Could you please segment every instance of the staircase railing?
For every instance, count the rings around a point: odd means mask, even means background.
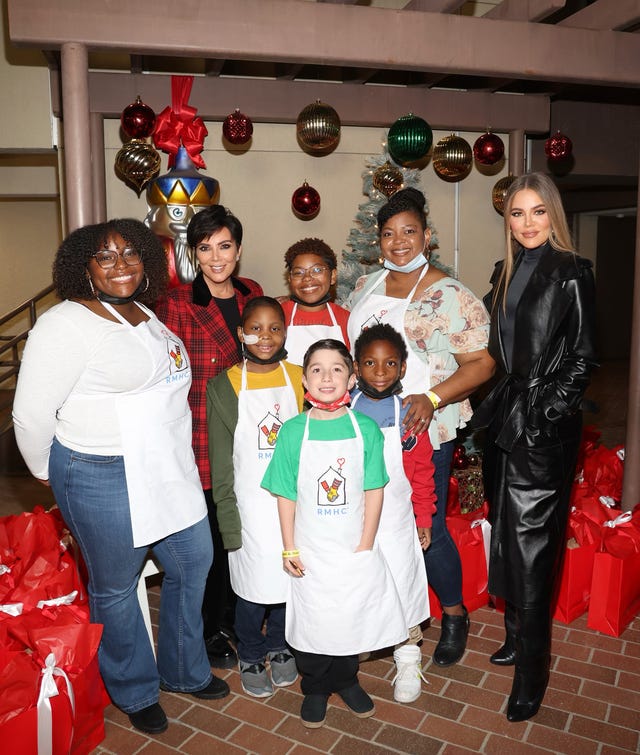
[[[11,426],[11,412],[6,410],[10,408],[12,404],[16,378],[19,372],[21,356],[29,331],[35,323],[38,315],[37,306],[53,292],[53,286],[49,286],[2,317],[0,317],[0,434]],[[4,333],[11,332],[14,327],[20,330],[11,336]]]

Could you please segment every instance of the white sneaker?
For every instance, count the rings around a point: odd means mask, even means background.
[[[415,645],[404,645],[394,651],[393,657],[396,664],[396,674],[391,683],[394,685],[394,700],[401,703],[409,703],[415,701],[421,694],[421,680],[427,682],[422,673],[421,662],[421,653],[419,647]]]

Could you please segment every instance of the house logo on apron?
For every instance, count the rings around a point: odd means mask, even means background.
[[[279,417],[280,404],[274,404],[274,412],[269,411],[265,417],[258,423],[258,450],[272,450],[276,444],[279,431],[282,426],[282,422]]]
[[[317,491],[317,506],[330,507],[346,506],[347,502],[346,497],[346,481],[341,472],[345,459],[343,458],[337,458],[337,468],[332,465],[318,478]]]
[[[369,328],[382,323],[384,317],[387,313],[387,310],[382,309],[377,316],[376,314],[370,316],[369,318],[362,323],[361,327],[361,331],[367,330]]]
[[[183,352],[181,343],[168,337],[167,339],[167,351],[169,358],[169,368],[170,374],[181,372],[187,369],[188,365],[187,360]]]

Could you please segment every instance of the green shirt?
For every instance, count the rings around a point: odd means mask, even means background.
[[[303,413],[285,422],[278,435],[278,441],[269,465],[262,481],[262,486],[275,495],[295,501],[297,496],[300,455],[307,415]],[[384,438],[377,424],[366,416],[354,410],[353,414],[362,433],[364,449],[364,490],[382,488],[389,480],[384,462]],[[309,423],[309,440],[319,441],[349,439],[356,437],[350,417],[346,413],[336,419],[322,420],[310,418]]]

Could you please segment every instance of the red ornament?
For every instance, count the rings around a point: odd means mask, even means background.
[[[241,145],[245,144],[251,139],[253,131],[253,124],[250,118],[241,112],[237,107],[234,112],[226,117],[223,123],[222,129],[224,138],[233,145]]]
[[[572,153],[572,141],[558,130],[556,133],[545,141],[544,150],[547,157],[550,161],[559,161],[569,157]]]
[[[498,135],[488,132],[478,138],[474,144],[473,149],[474,158],[479,164],[490,166],[495,164],[503,158],[504,154],[504,143]]]
[[[292,209],[295,215],[301,219],[307,220],[315,217],[318,213],[320,209],[320,195],[315,188],[310,186],[306,180],[302,186],[298,187],[294,192],[292,196]]]
[[[452,467],[459,470],[466,469],[469,465],[469,461],[467,457],[465,447],[461,444],[457,444],[454,448],[452,463]]]
[[[156,116],[152,108],[142,102],[140,96],[137,96],[136,101],[125,108],[121,116],[121,124],[124,131],[130,138],[139,139],[144,139],[150,136],[153,132],[156,120]]]

